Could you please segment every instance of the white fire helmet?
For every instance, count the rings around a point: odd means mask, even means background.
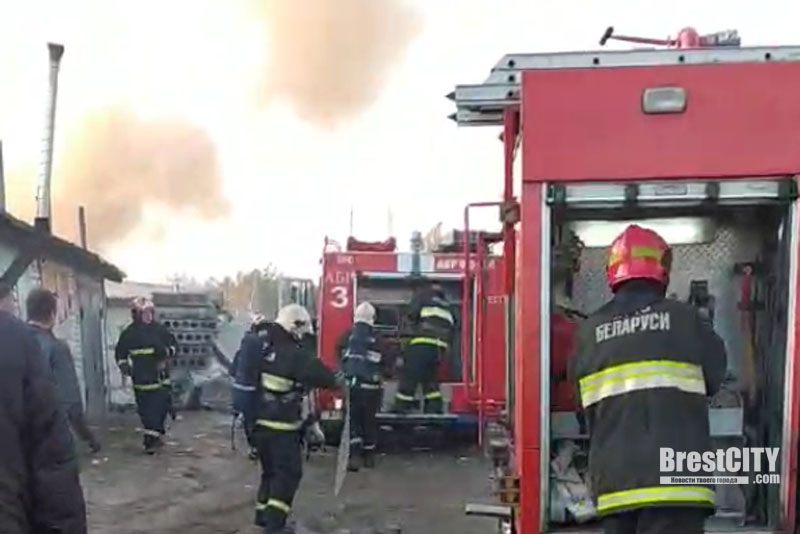
[[[288,332],[298,339],[302,338],[306,334],[313,334],[314,332],[309,312],[304,307],[297,304],[290,304],[280,309],[277,315],[275,322]]]
[[[376,315],[376,311],[373,305],[368,302],[362,302],[356,309],[354,313],[354,322],[356,323],[360,322],[365,323],[371,326],[374,326]]]
[[[250,331],[259,335],[263,337],[268,335],[267,327],[269,322],[266,316],[260,313],[257,313],[252,316],[250,327]]]

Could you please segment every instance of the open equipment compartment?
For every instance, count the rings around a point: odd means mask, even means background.
[[[695,202],[694,207],[678,192],[662,189],[662,195],[634,205],[613,201],[614,194],[598,194],[604,186],[590,185],[567,186],[566,199],[557,188],[550,188],[552,236],[561,228],[571,228],[584,243],[579,269],[566,288],[575,308],[589,315],[612,297],[605,275],[609,243],[628,224],[635,223],[657,231],[672,245],[673,261],[667,297],[694,304],[711,317],[716,332],[724,340],[728,355],[728,375],[723,388],[709,403],[709,421],[715,448],[740,447],[783,447],[784,409],[784,381],[789,293],[793,180],[719,182],[723,193],[714,202]],[[731,531],[776,528],[780,515],[779,484],[719,485],[716,489],[716,514],[707,521],[707,531]],[[550,412],[550,459],[555,458],[559,451],[572,453],[571,465],[580,474],[585,473],[588,436],[583,431],[574,412]],[[548,531],[591,530],[598,527],[588,514],[579,522],[566,508],[570,491],[577,496],[581,488],[556,475],[551,461],[549,474]]]
[[[497,491],[504,509],[469,513],[498,517],[506,532],[537,534],[551,530],[551,426],[559,423],[550,416],[551,325],[551,279],[552,235],[560,233],[557,225],[578,221],[578,211],[590,220],[610,209],[610,218],[705,216],[721,223],[707,249],[717,253],[731,231],[737,243],[729,259],[697,260],[689,247],[680,252],[686,265],[699,261],[718,274],[708,285],[695,284],[695,303],[707,301],[705,292],[717,293],[718,332],[730,338],[731,363],[749,361],[736,353],[742,334],[731,330],[737,312],[750,317],[762,366],[753,375],[761,378],[762,409],[742,413],[743,436],[728,436],[780,447],[780,484],[770,489],[745,523],[721,513],[707,524],[708,529],[741,529],[750,532],[792,532],[796,526],[798,445],[800,402],[798,263],[797,181],[800,174],[800,98],[800,46],[739,47],[738,39],[702,39],[690,27],[680,33],[688,38],[656,42],[676,48],[544,53],[509,53],[498,59],[483,83],[459,84],[448,97],[455,102],[454,122],[465,127],[502,126],[504,161],[504,239],[509,295],[513,300],[513,373],[514,383],[508,400],[509,420],[495,465],[505,485]],[[724,262],[753,261],[748,255],[761,251],[767,268],[760,271],[764,311],[737,310],[732,295],[743,288],[738,277],[725,270]],[[737,223],[727,206],[773,206]],[[759,436],[748,436],[753,421],[765,424]],[[675,266],[677,276],[694,276],[691,267]],[[675,297],[686,298],[688,279]],[[646,212],[657,205],[674,211]],[[583,524],[577,528],[584,532],[593,528]],[[759,225],[766,233],[758,238]]]
[[[375,328],[381,337],[389,364],[384,384],[383,411],[389,411],[394,401],[399,373],[399,368],[402,364],[403,350],[408,340],[414,336],[414,331],[408,317],[409,307],[416,289],[427,283],[435,283],[441,286],[450,304],[450,310],[454,317],[456,326],[450,350],[447,351],[439,369],[439,378],[447,406],[450,400],[450,384],[461,382],[462,369],[460,328],[461,324],[462,280],[460,276],[454,275],[426,273],[410,281],[408,276],[397,275],[388,273],[359,273],[355,285],[355,305],[369,301],[376,309],[377,314]]]

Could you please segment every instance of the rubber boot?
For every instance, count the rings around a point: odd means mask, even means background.
[[[264,510],[258,509],[255,513],[254,524],[259,527],[266,528],[267,523]]]
[[[375,466],[375,455],[374,450],[365,450],[363,456],[363,467],[367,469],[373,469]]]
[[[144,452],[149,455],[154,455],[157,447],[156,441],[157,443],[157,437],[147,434],[146,434],[143,439]]]
[[[425,399],[424,404],[424,414],[443,414],[443,402],[441,397],[433,399]]]
[[[284,516],[280,517],[268,510],[264,514],[264,534],[295,534],[295,531],[293,527],[287,520],[288,518]]]
[[[407,414],[418,409],[418,403],[415,401],[411,401],[396,399],[395,403],[392,409],[392,412],[398,414]]]
[[[362,463],[360,454],[356,451],[351,451],[350,457],[348,459],[347,470],[351,472],[358,472],[360,468]]]

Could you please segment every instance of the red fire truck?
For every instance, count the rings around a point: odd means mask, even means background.
[[[665,49],[506,55],[495,65],[484,84],[458,86],[450,97],[458,107],[453,119],[461,126],[502,125],[505,150],[506,212],[513,215],[506,220],[505,246],[518,249],[505,257],[510,283],[503,288],[514,304],[513,381],[506,427],[495,428],[489,441],[494,454],[501,506],[468,506],[468,513],[499,516],[503,531],[530,534],[555,531],[598,532],[591,499],[587,499],[581,451],[585,451],[588,437],[574,412],[550,409],[552,287],[551,282],[552,251],[565,227],[577,233],[584,243],[580,264],[569,285],[574,306],[589,314],[611,297],[605,279],[607,247],[615,235],[631,222],[658,230],[673,246],[673,265],[668,296],[695,304],[711,318],[728,351],[728,381],[708,407],[711,433],[718,447],[779,447],[779,472],[748,476],[750,484],[716,486],[716,514],[708,519],[707,530],[746,532],[792,532],[795,526],[800,406],[800,369],[798,365],[800,226],[797,202],[800,148],[800,47],[740,47],[735,33],[703,37],[688,28],[669,41],[626,39],[669,46]],[[521,163],[521,190],[513,191],[515,163]],[[610,29],[602,41],[615,37]]]
[[[354,309],[365,300],[374,305],[377,311],[376,328],[384,343],[390,363],[384,389],[384,403],[378,417],[382,427],[408,424],[458,428],[472,432],[483,418],[494,418],[503,407],[506,395],[505,328],[505,309],[503,305],[503,257],[491,252],[491,245],[500,239],[499,235],[485,232],[455,231],[445,235],[431,233],[425,241],[415,232],[410,252],[398,252],[394,237],[383,242],[366,242],[350,237],[345,248],[327,239],[322,259],[322,275],[318,299],[319,357],[332,367],[338,366],[337,347],[342,336],[352,325]],[[445,414],[394,414],[392,410],[404,345],[413,334],[409,327],[407,313],[416,288],[426,282],[436,282],[441,286],[452,305],[458,333],[452,346],[441,362],[439,376],[446,405]],[[326,435],[335,439],[342,416],[342,399],[322,392],[317,395],[317,406]],[[493,349],[486,358],[478,357],[488,345]],[[464,211],[467,226],[470,208],[483,206],[474,204]]]

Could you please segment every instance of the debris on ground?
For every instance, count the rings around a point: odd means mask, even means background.
[[[140,435],[135,432],[136,414],[121,414],[115,430],[107,433],[103,459],[87,457],[83,463],[82,479],[87,501],[90,533],[99,534],[186,534],[257,534],[260,530],[252,525],[255,494],[260,472],[257,463],[248,460],[245,448],[233,452],[230,447],[230,416],[222,412],[186,412],[182,422],[171,427],[167,446],[154,456],[143,455]],[[304,479],[294,504],[293,516],[298,534],[430,534],[456,532],[460,534],[485,534],[496,529],[496,521],[464,516],[464,503],[489,500],[489,468],[478,451],[430,452],[382,455],[375,470],[349,474],[338,499],[333,496],[336,448],[328,448],[323,452],[316,452],[304,466]]]

